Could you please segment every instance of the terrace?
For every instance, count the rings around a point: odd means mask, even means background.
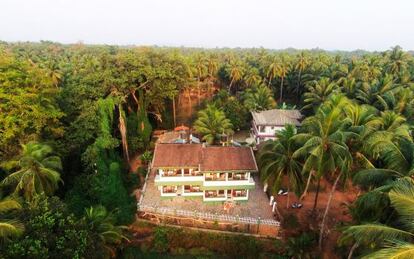
[[[185,196],[186,192],[194,191],[194,192],[198,191],[197,186],[185,187],[183,195],[172,197],[161,197],[158,188],[154,183],[155,173],[153,169],[147,179],[145,191],[140,205],[145,206],[163,208],[168,208],[174,210],[178,210],[191,211],[200,213],[223,214],[238,217],[245,217],[267,219],[273,219],[273,214],[269,205],[269,201],[267,196],[263,191],[263,187],[258,178],[254,176],[256,184],[254,189],[249,189],[249,201],[234,201],[234,206],[229,210],[225,211],[224,209],[223,202],[219,202],[207,203],[203,202],[203,197],[189,197]],[[206,195],[213,198],[223,197],[224,192],[215,191],[211,192],[206,192]],[[234,197],[242,197],[246,195],[246,192],[242,190],[233,190],[230,194]],[[174,190],[174,186],[167,191]],[[199,192],[202,196],[204,192]]]

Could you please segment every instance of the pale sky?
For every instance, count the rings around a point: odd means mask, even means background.
[[[406,50],[414,50],[414,0],[408,0],[192,0],[17,0],[0,0],[0,40],[9,41],[31,41],[48,40],[66,43],[82,42],[124,45],[128,44],[145,45],[203,47],[262,47],[276,49],[289,48],[321,48],[331,50],[352,50],[356,49],[377,50],[385,50],[398,44]]]

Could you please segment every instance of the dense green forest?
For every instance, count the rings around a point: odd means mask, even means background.
[[[412,132],[414,109],[414,57],[397,46],[385,52],[327,52],[320,50],[301,51],[295,50],[276,51],[263,49],[205,49],[88,45],[79,44],[65,45],[50,42],[32,43],[1,43],[0,48],[0,179],[1,183],[0,220],[1,258],[105,258],[123,254],[133,239],[127,228],[135,219],[136,197],[130,194],[141,184],[145,170],[129,171],[129,162],[138,155],[148,161],[154,144],[151,138],[153,129],[170,129],[177,125],[176,112],[183,98],[195,96],[194,129],[206,142],[214,144],[224,132],[228,134],[250,128],[250,112],[278,107],[284,109],[298,108],[306,117],[301,128],[297,129],[289,125],[279,133],[277,141],[270,141],[257,153],[261,176],[276,192],[283,177],[288,177],[290,189],[301,199],[305,198],[311,185],[316,187],[315,208],[321,181],[331,182],[330,199],[318,218],[320,227],[310,239],[304,232],[296,239],[285,240],[287,249],[278,249],[279,258],[314,258],[324,250],[323,241],[329,234],[325,227],[332,197],[336,189],[346,190],[349,185],[361,190],[358,199],[348,207],[353,221],[342,224],[336,250],[337,256],[347,257],[388,258],[392,255],[408,258],[414,257],[413,221],[414,209],[414,146]],[[261,254],[255,245],[253,253],[245,252],[247,257]],[[305,243],[315,249],[304,250]],[[166,238],[161,230],[156,236]],[[169,252],[167,248],[158,251]]]

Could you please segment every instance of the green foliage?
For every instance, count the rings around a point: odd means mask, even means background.
[[[99,242],[88,229],[86,225],[68,212],[64,204],[56,197],[48,198],[44,196],[38,196],[32,204],[26,205],[20,218],[26,227],[24,235],[20,239],[8,244],[4,251],[8,258],[82,258],[90,256],[98,256],[100,252]]]
[[[294,137],[297,131],[295,126],[291,125],[286,125],[284,129],[276,134],[277,139],[274,141],[268,141],[260,149],[258,157],[258,163],[260,168],[261,178],[263,182],[268,183],[275,192],[279,190],[281,182],[284,176],[288,176],[288,189],[292,189],[298,195],[302,193],[303,183],[302,170],[303,166],[300,160],[292,154],[299,149],[300,145]]]
[[[52,155],[53,151],[51,147],[44,144],[33,142],[29,142],[28,144],[22,145],[22,152],[17,161],[10,161],[8,163],[16,166],[17,170],[8,175],[2,182],[3,185],[14,188],[13,194],[18,195],[23,195],[25,199],[30,200],[36,195],[39,194],[44,193],[51,196],[57,188],[59,183],[61,180],[59,172],[62,170],[62,166],[60,157]]]
[[[19,60],[0,49],[0,112],[0,159],[5,157],[9,158],[17,153],[19,144],[35,139],[41,136],[47,136],[52,139],[62,136],[64,132],[59,120],[63,115],[56,104],[56,97],[58,90],[53,84],[51,79],[47,75],[48,71],[26,61]]]
[[[151,151],[146,150],[141,156],[141,159],[144,164],[146,164],[151,161],[153,156],[151,152]]]
[[[19,236],[23,233],[24,229],[24,225],[18,220],[9,217],[12,216],[17,216],[12,213],[17,211],[21,209],[20,203],[14,199],[7,198],[0,200],[0,242],[4,241],[8,241],[13,238]]]
[[[298,236],[289,238],[287,244],[287,253],[290,257],[295,258],[301,258],[305,259],[309,258],[315,258],[312,254],[314,245],[316,244],[316,234],[312,232],[308,233],[309,232],[304,232]]]
[[[226,90],[222,90],[214,97],[213,102],[216,107],[221,107],[221,108],[225,114],[226,118],[228,118],[233,126],[235,130],[244,129],[249,125],[250,121],[249,122],[250,117],[248,111],[238,98],[231,96]]]
[[[213,105],[208,105],[206,108],[198,113],[198,118],[194,124],[194,127],[197,132],[203,136],[202,139],[210,144],[216,143],[220,140],[222,135],[225,134],[229,135],[233,133],[232,127],[233,127],[229,119],[226,118],[224,112]]]
[[[163,253],[167,252],[169,247],[168,238],[167,233],[168,235],[168,229],[161,227],[156,227],[154,233],[154,250],[157,252]]]
[[[263,85],[253,88],[247,89],[244,94],[243,101],[244,99],[244,106],[250,111],[259,111],[268,110],[274,108],[275,108],[276,104],[275,100],[273,99],[272,94],[270,89]]]

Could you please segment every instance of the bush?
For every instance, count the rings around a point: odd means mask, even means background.
[[[290,229],[297,228],[298,224],[299,224],[298,219],[296,215],[297,214],[288,214],[285,218],[283,222],[282,221],[283,227],[283,228],[288,229]]]
[[[163,253],[168,251],[169,246],[168,237],[168,229],[167,229],[163,227],[156,227],[154,233],[154,250],[157,252]]]
[[[56,197],[48,198],[44,195],[37,197],[32,204],[25,206],[21,214],[22,216],[21,220],[25,226],[25,232],[22,237],[9,244],[4,250],[6,254],[6,258],[83,258],[90,257],[94,258],[103,256],[101,253],[104,249],[100,240],[89,228],[83,221],[68,212],[65,204]]]

